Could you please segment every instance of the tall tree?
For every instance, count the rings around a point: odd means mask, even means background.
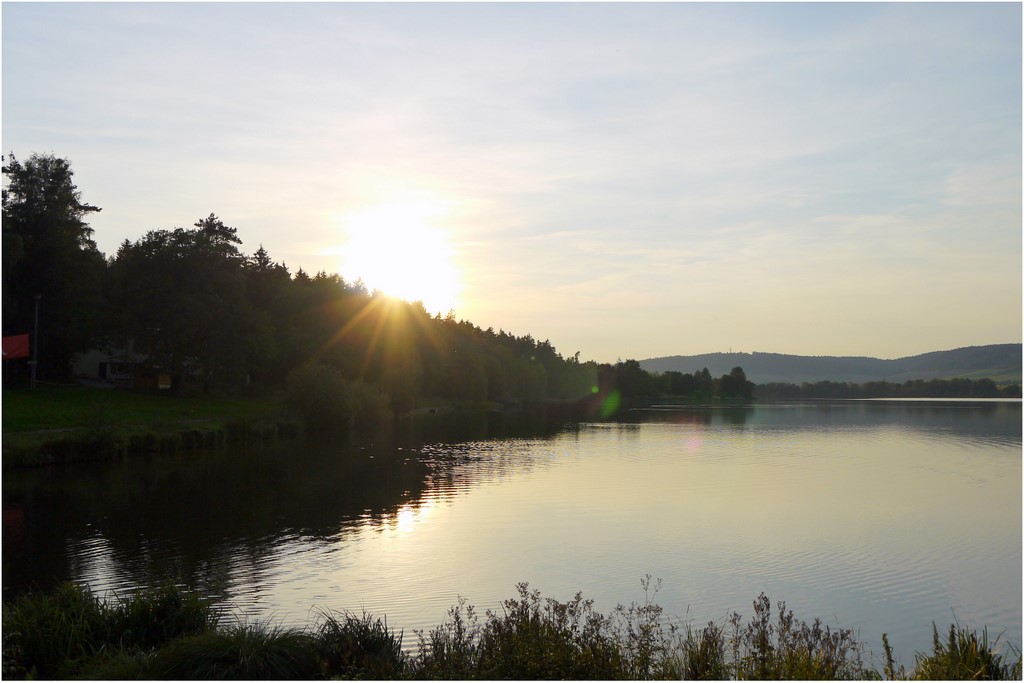
[[[39,306],[39,338],[33,341],[39,348],[40,376],[62,379],[70,376],[73,356],[93,344],[98,334],[102,284],[106,267],[104,257],[92,239],[93,231],[87,221],[88,216],[101,210],[84,202],[74,181],[70,161],[55,156],[34,154],[22,163],[11,153],[1,168],[6,179],[2,194],[3,212],[3,334],[28,332],[33,329],[37,302]]]
[[[172,390],[181,390],[187,374],[194,376],[208,390],[212,387],[236,386],[243,382],[248,371],[271,351],[271,332],[246,297],[244,267],[245,259],[236,246],[241,243],[235,232],[213,214],[195,224],[195,230],[182,229],[151,231],[134,243],[124,241],[112,265],[112,289],[118,305],[117,328],[124,342],[149,355],[150,362],[171,373]]]
[[[290,298],[291,277],[285,265],[274,262],[264,247],[260,245],[259,249],[244,261],[243,269],[248,300],[258,318],[257,325],[269,331],[268,342],[262,349],[264,357],[262,362],[252,363],[252,381],[264,389],[282,381],[292,366],[288,360],[298,346],[296,339],[301,333],[294,325],[288,324],[292,311]]]

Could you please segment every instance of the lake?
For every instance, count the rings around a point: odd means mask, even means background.
[[[239,615],[289,624],[308,623],[318,607],[383,615],[413,643],[413,630],[439,624],[460,595],[482,610],[513,596],[520,580],[561,601],[581,590],[602,611],[645,598],[639,582],[648,574],[663,581],[655,599],[669,614],[699,626],[737,611],[748,618],[759,593],[785,602],[800,618],[854,629],[877,656],[884,631],[904,663],[931,646],[931,623],[982,626],[1021,646],[1021,402],[901,401],[844,401],[699,408],[657,407],[629,412],[621,421],[553,426],[529,417],[491,415],[439,417],[409,426],[376,443],[306,439],[258,449],[186,454],[8,472],[3,477],[3,598],[69,578],[100,591],[124,591],[181,577]]]

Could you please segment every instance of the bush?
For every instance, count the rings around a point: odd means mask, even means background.
[[[352,414],[345,380],[340,371],[330,366],[314,364],[309,364],[296,369],[287,377],[285,401],[290,408],[300,415],[309,429],[321,429],[332,426],[347,424]]]
[[[530,591],[526,582],[517,585],[518,597],[504,601],[502,615],[488,610],[484,624],[480,624],[474,608],[463,600],[449,610],[448,620],[425,635],[420,632],[419,657],[415,673],[417,678],[470,679],[620,679],[626,677],[627,660],[614,636],[611,621],[592,609],[592,600],[584,600],[579,592],[572,600],[563,603],[549,598],[542,602],[538,591]]]
[[[378,426],[390,420],[392,416],[388,397],[379,389],[360,380],[350,381],[345,379],[340,370],[332,366],[317,364],[310,364],[301,367],[292,372],[287,379],[285,401],[288,406],[302,417],[307,428],[314,430],[339,427],[350,428],[355,425],[370,427]]]
[[[360,380],[356,380],[348,383],[348,388],[351,398],[352,414],[352,421],[354,425],[368,429],[377,429],[387,425],[393,420],[393,413],[388,395],[379,388]]]
[[[834,632],[827,626],[823,628],[818,618],[811,625],[795,619],[792,612],[786,610],[784,601],[778,604],[779,612],[777,622],[772,624],[770,600],[762,593],[753,604],[754,614],[748,624],[742,626],[740,614],[734,613],[729,621],[733,626],[733,676],[739,679],[861,680],[868,674],[862,664],[861,645],[855,638],[852,630],[840,629]]]

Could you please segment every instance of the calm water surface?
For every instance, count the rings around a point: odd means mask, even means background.
[[[724,620],[733,609],[748,617],[759,592],[786,603],[799,617],[855,629],[876,654],[886,631],[903,661],[930,647],[932,623],[986,626],[1019,647],[1021,640],[1021,403],[907,402],[845,402],[761,405],[738,409],[655,409],[632,412],[625,422],[572,425],[552,432],[535,423],[514,424],[499,416],[471,418],[459,425],[430,424],[374,444],[301,441],[261,450],[128,459],[124,462],[7,473],[3,480],[3,587],[6,600],[34,585],[70,579],[100,590],[125,590],[181,576],[238,614],[292,624],[307,623],[315,607],[381,613],[413,643],[412,630],[438,625],[461,594],[479,608],[495,608],[523,580],[552,598],[567,599],[580,589],[603,611],[644,597],[639,580],[649,573],[663,582],[656,599],[670,614],[697,624]]]

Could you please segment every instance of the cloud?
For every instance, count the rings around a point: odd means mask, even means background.
[[[975,320],[970,291],[993,317],[1014,318],[1013,294],[997,302],[999,286],[1020,290],[1020,7],[1016,5],[542,4],[507,5],[213,4],[22,4],[4,5],[4,140],[17,154],[52,150],[72,160],[86,198],[105,208],[93,221],[102,250],[150,229],[187,225],[212,211],[239,228],[247,247],[263,243],[274,258],[311,270],[338,268],[339,216],[420,191],[452,202],[445,222],[466,273],[465,314],[477,320],[555,338],[555,330],[583,349],[582,334],[599,332],[585,317],[630,319],[621,331],[602,328],[610,344],[633,345],[628,332],[650,325],[644,341],[685,337],[673,319],[708,316],[708,327],[733,325],[724,310],[749,317],[778,338],[803,315],[824,316],[833,328],[846,330],[911,309],[910,301],[938,292],[964,309],[949,330]],[[839,301],[849,324],[819,312]],[[858,303],[857,291],[874,301],[874,309]]]
[[[985,207],[1006,209],[1020,213],[1022,180],[1020,158],[1013,160],[969,165],[957,169],[949,175],[945,182],[943,204],[956,207]]]

